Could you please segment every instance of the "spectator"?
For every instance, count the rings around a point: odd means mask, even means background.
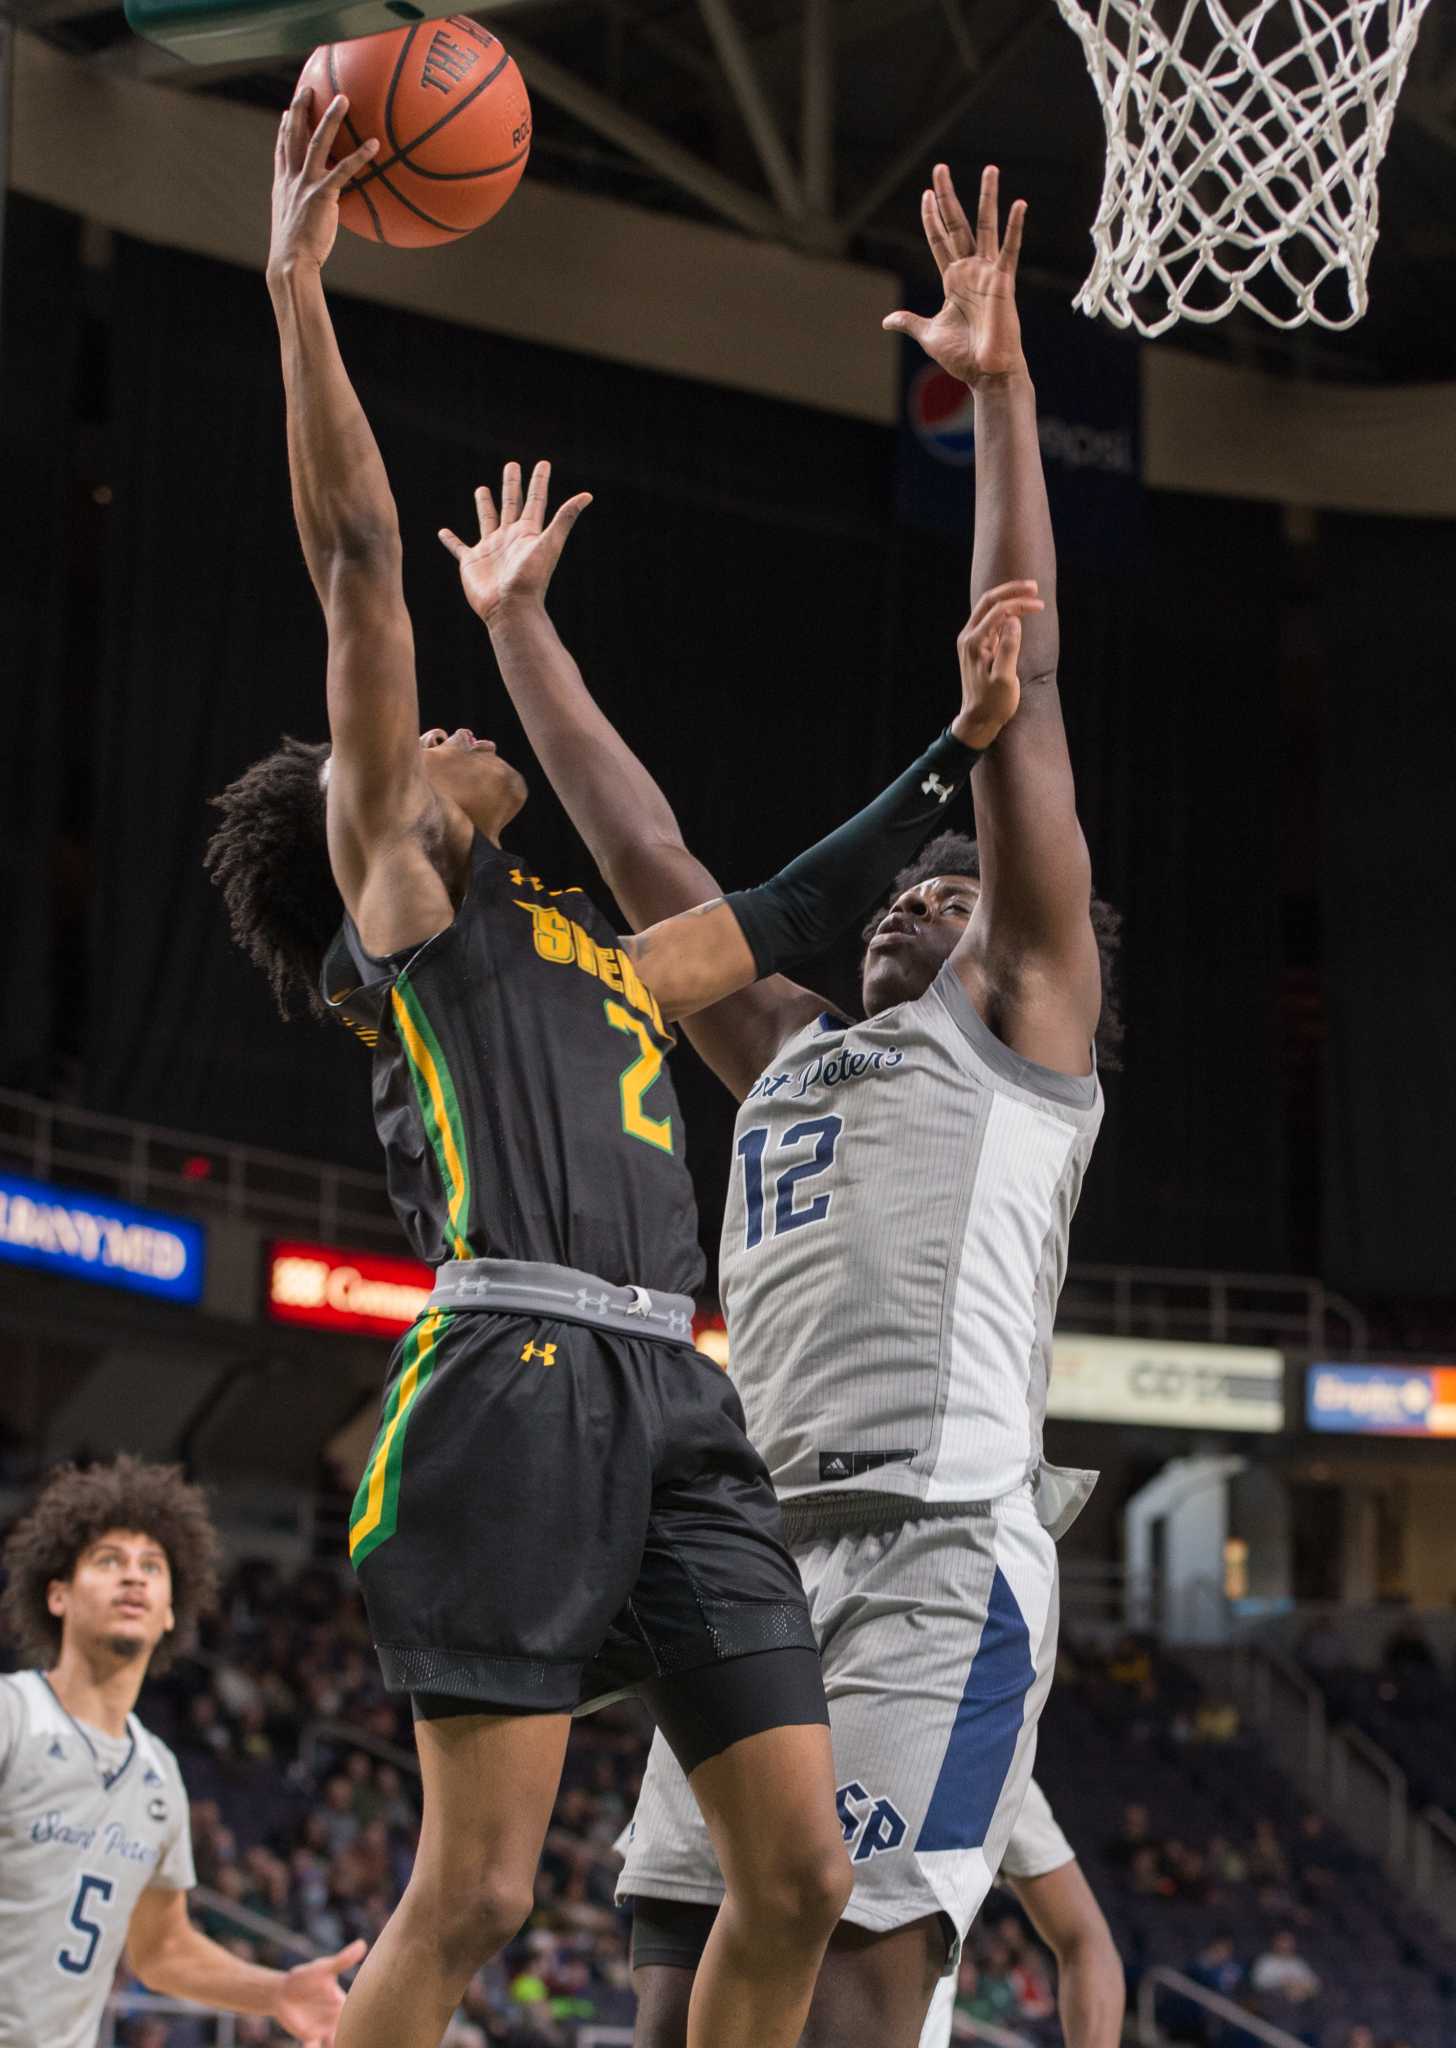
[[[1289,1876],[1289,1863],[1273,1821],[1262,1817],[1256,1822],[1254,1835],[1248,1856],[1249,1874],[1256,1884],[1281,1886],[1287,1884]]]
[[[1129,1803],[1124,1810],[1121,1832],[1106,1848],[1106,1860],[1116,1868],[1130,1870],[1139,1855],[1150,1849],[1157,1855],[1158,1845],[1151,1836],[1148,1809],[1140,1803]]]
[[[1237,1959],[1233,1936],[1222,1929],[1212,1937],[1186,1967],[1185,1974],[1203,1988],[1228,1998],[1236,1997],[1244,1981],[1244,1969]]]
[[[1255,1961],[1250,1977],[1251,1986],[1255,1991],[1271,1994],[1292,2004],[1302,2004],[1316,1997],[1320,1989],[1320,1979],[1306,1960],[1299,1954],[1295,1935],[1291,1929],[1282,1929],[1275,1934],[1268,1950]]]

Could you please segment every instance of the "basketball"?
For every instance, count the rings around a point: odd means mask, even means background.
[[[341,224],[367,239],[399,247],[422,247],[454,241],[494,218],[516,189],[529,153],[532,123],[528,95],[516,64],[495,36],[468,17],[456,16],[320,47],[313,52],[298,82],[313,90],[315,122],[335,95],[345,93],[351,103],[331,156],[336,162],[372,136],[380,142],[378,157],[343,191],[340,207]]]

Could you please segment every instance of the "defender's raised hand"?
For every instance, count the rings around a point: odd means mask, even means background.
[[[994,165],[983,170],[976,225],[973,230],[956,193],[948,166],[937,164],[933,174],[933,186],[922,195],[922,220],[941,278],[946,303],[932,320],[902,310],[885,318],[884,329],[909,334],[944,370],[971,386],[1026,372],[1014,292],[1027,203],[1018,199],[1010,209],[1003,241],[999,229],[999,172]]]
[[[338,229],[339,200],[342,190],[378,151],[378,139],[370,138],[330,169],[329,155],[350,103],[340,94],[330,102],[310,134],[314,95],[309,88],[301,88],[282,117],[275,146],[271,239],[268,266],[270,274],[299,261],[321,268],[333,249]]]
[[[552,465],[545,460],[536,465],[523,504],[520,464],[508,463],[503,473],[499,513],[488,487],[478,487],[475,494],[479,526],[479,541],[468,547],[451,529],[440,529],[439,538],[458,563],[467,601],[488,626],[508,602],[541,603],[570,533],[582,511],[592,502],[590,493],[581,493],[561,505],[549,525],[544,524]]]
[[[985,751],[1017,711],[1021,697],[1017,666],[1020,649],[1022,617],[1045,610],[1035,580],[1020,580],[999,585],[982,595],[956,642],[962,681],[962,708],[949,730],[966,746]]]

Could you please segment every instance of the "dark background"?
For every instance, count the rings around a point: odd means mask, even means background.
[[[1098,889],[1125,911],[1125,1072],[1109,1079],[1109,1115],[1077,1227],[1078,1258],[1314,1273],[1416,1328],[1452,1283],[1449,1153],[1456,1126],[1456,889],[1451,854],[1456,590],[1450,526],[1329,516],[1294,527],[1268,506],[1150,493],[1122,548],[1063,546],[1063,689]],[[341,1033],[278,1022],[200,867],[212,794],[284,731],[322,737],[323,634],[290,523],[275,339],[260,278],[120,240],[106,269],[84,268],[74,223],[19,200],[10,209],[1,403],[9,539],[0,560],[9,714],[0,833],[7,957],[0,1014],[0,1082],[222,1137],[372,1166],[365,1056]],[[956,699],[952,638],[963,617],[969,545],[895,523],[896,437],[888,430],[341,301],[334,304],[343,350],[382,445],[401,508],[425,722],[472,723],[521,760],[524,746],[435,528],[469,519],[471,487],[511,456],[554,458],[558,492],[596,492],[553,588],[553,613],[605,706],[664,781],[693,843],[727,887],[758,879],[878,788],[942,725]],[[676,1071],[710,1242],[726,1170],[731,1104],[686,1051]],[[541,872],[587,878],[585,857],[540,779],[514,838]]]

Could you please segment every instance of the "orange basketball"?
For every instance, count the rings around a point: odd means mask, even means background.
[[[380,144],[376,158],[345,188],[340,207],[341,223],[365,238],[405,248],[452,242],[490,220],[508,201],[524,170],[531,139],[531,106],[517,66],[496,37],[468,17],[456,16],[320,47],[310,56],[299,83],[312,88],[315,121],[338,92],[351,102],[330,159],[336,162],[373,136]]]

